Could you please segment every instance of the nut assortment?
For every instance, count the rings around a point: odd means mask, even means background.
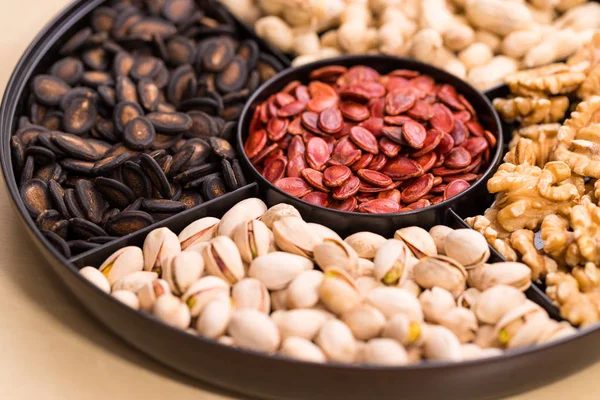
[[[269,208],[258,198],[242,200],[220,218],[206,217],[193,222],[178,235],[166,228],[155,229],[145,238],[143,249],[133,246],[122,248],[106,259],[98,268],[88,266],[79,270],[82,276],[129,307],[147,312],[166,324],[228,345],[317,363],[330,362],[381,365],[402,365],[427,360],[458,361],[500,355],[502,350],[543,343],[573,334],[576,330],[567,323],[553,321],[541,307],[527,299],[523,292],[532,284],[528,266],[517,262],[488,263],[490,251],[485,238],[474,230],[437,226],[428,231],[418,227],[401,228],[391,240],[370,232],[355,233],[344,240],[324,226],[303,221],[294,207],[282,204]]]
[[[430,76],[407,70],[395,70],[384,76],[368,66],[347,67],[332,65],[313,70],[308,84],[292,81],[281,92],[274,94],[255,108],[244,147],[247,156],[264,178],[285,192],[313,204],[338,210],[368,213],[391,213],[415,210],[449,199],[469,188],[486,170],[496,143],[496,137],[478,121],[477,114],[468,100],[449,84],[437,84]]]

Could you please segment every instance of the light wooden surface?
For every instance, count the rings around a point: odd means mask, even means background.
[[[196,382],[162,366],[129,347],[90,317],[86,313],[53,274],[42,257],[32,250],[33,245],[20,225],[12,208],[5,187],[1,184],[0,195],[0,303],[0,399],[84,400],[91,399],[113,400],[128,399],[226,399],[235,397],[208,385]],[[0,93],[2,93],[14,65],[35,35],[70,0],[0,0]],[[535,391],[512,398],[513,400],[562,399],[600,399],[600,362],[577,374]]]

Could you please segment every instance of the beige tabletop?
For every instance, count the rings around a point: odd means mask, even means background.
[[[93,399],[109,400],[130,399],[227,399],[233,396],[209,385],[196,382],[162,366],[129,347],[90,317],[54,275],[43,258],[38,255],[10,205],[7,190],[1,184],[0,193],[0,293],[0,399],[82,400]],[[68,4],[70,0],[0,0],[0,95],[21,54],[40,29],[62,8]],[[600,399],[600,362],[572,376],[535,391],[512,398],[521,400],[550,399]]]

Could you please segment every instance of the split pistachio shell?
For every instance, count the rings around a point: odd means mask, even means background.
[[[330,268],[325,274],[323,281],[319,289],[319,293],[320,299],[327,309],[337,314],[340,314],[351,309],[360,303],[361,300],[360,293],[352,277],[344,270],[337,268]]]
[[[178,235],[178,239],[180,242],[181,249],[183,250],[197,243],[207,242],[214,238],[220,221],[218,218],[210,217],[205,217],[195,221],[189,225]]]
[[[405,349],[397,342],[391,339],[381,338],[375,338],[377,339],[372,339],[367,342],[364,351],[364,360],[365,364],[395,366],[409,364],[408,356]]]
[[[381,285],[374,277],[361,276],[354,281],[359,291],[361,298],[364,299],[372,289]]]
[[[264,202],[257,198],[249,198],[238,203],[225,213],[221,219],[217,230],[217,234],[229,237],[233,234],[234,229],[241,223],[250,220],[259,218],[264,214],[267,208]]]
[[[483,349],[492,348],[498,348],[502,345],[498,342],[497,337],[495,330],[495,325],[490,325],[484,324],[479,326],[479,328],[473,341],[473,343],[477,345]]]
[[[514,335],[509,341],[506,348],[512,348],[523,347],[535,344],[544,332],[547,326],[550,322],[549,316],[543,312],[533,314],[532,318],[527,319],[523,325]]]
[[[251,263],[248,273],[250,277],[255,278],[262,282],[269,290],[279,290],[284,288],[297,276],[305,271],[313,269],[314,265],[309,259],[298,255],[282,252],[272,252],[257,258]]]
[[[390,239],[381,245],[377,251],[374,258],[374,273],[377,280],[387,285],[394,286],[401,282],[407,271],[406,264],[408,258],[410,254],[410,250],[404,242],[394,239]]]
[[[419,286],[428,289],[436,286],[446,289],[456,298],[466,289],[467,272],[462,266],[453,259],[445,256],[438,255],[423,258],[413,267],[414,279]]]
[[[410,279],[406,279],[399,284],[398,287],[407,291],[413,295],[416,299],[420,295],[422,291],[420,287],[414,280]]]
[[[244,309],[246,308],[255,309],[269,315],[271,305],[270,297],[268,291],[264,284],[258,280],[253,278],[246,278],[236,283],[232,288],[232,298],[236,309]]]
[[[356,274],[358,277],[365,276],[369,276],[369,277],[374,275],[374,271],[375,265],[372,261],[364,258],[359,257],[357,261],[357,270]]]
[[[382,335],[383,337],[393,339],[405,346],[413,345],[417,345],[421,343],[425,335],[424,333],[425,325],[423,321],[411,319],[405,314],[398,313],[392,316],[387,322],[383,330]]]
[[[499,321],[501,317],[511,310],[525,303],[526,297],[522,292],[512,286],[502,285],[497,285],[486,290],[480,294],[473,308],[476,315],[480,322],[494,325]]]
[[[355,359],[357,350],[356,341],[347,325],[336,319],[331,319],[326,322],[319,331],[315,340],[316,344],[320,347],[330,361],[352,363]]]
[[[209,302],[217,298],[224,298],[229,299],[230,286],[227,282],[220,278],[215,276],[206,276],[193,283],[183,295],[182,299],[188,306],[193,317],[198,316]]]
[[[502,350],[498,348],[487,348],[483,349],[472,343],[464,344],[461,346],[462,350],[463,360],[470,360],[486,358],[495,357],[503,354]]]
[[[423,357],[423,348],[419,346],[411,346],[407,348],[406,347],[407,354],[409,361],[409,363],[416,364],[414,363],[419,363],[422,361]]]
[[[386,242],[386,238],[380,235],[370,232],[359,232],[349,236],[344,241],[353,248],[359,257],[370,259],[374,258],[376,253],[380,246]]]
[[[124,277],[118,281],[113,285],[113,291],[122,290],[130,291],[137,294],[143,285],[154,280],[158,279],[158,274],[154,272],[142,271],[138,271]]]
[[[478,300],[482,292],[475,288],[467,288],[456,300],[458,306],[470,309],[472,309]]]
[[[322,243],[318,244],[314,247],[314,259],[324,272],[334,267],[346,270],[351,276],[356,276],[358,256],[354,249],[345,242],[340,239],[325,238]]]
[[[274,312],[271,316],[278,328],[282,338],[293,337],[300,337],[308,340],[312,340],[327,321],[332,319],[332,315],[326,311],[314,309],[296,309],[294,310]]]
[[[79,270],[79,272],[84,278],[90,282],[95,286],[106,293],[110,293],[111,289],[109,282],[104,274],[97,269],[91,266],[87,266]]]
[[[445,239],[445,254],[455,260],[466,268],[485,262],[490,258],[490,250],[487,242],[483,235],[476,231],[471,229],[457,229],[447,235]]]
[[[250,263],[256,258],[269,253],[274,246],[274,238],[272,233],[263,222],[256,220],[250,220],[241,223],[233,230],[233,240],[238,248],[243,261]]]
[[[493,264],[483,264],[473,269],[469,270],[468,277],[468,282],[469,286],[474,287],[482,291],[494,286],[501,284],[512,286],[524,292],[531,286],[531,270],[527,265],[516,262],[498,262]]]
[[[324,274],[320,271],[316,270],[309,270],[301,273],[292,280],[287,289],[287,307],[292,309],[297,308],[310,308],[316,306],[319,300],[319,290],[324,278]]]
[[[139,300],[135,293],[127,290],[114,290],[111,295],[122,303],[135,310],[138,310],[140,306]]]
[[[373,289],[372,289],[366,298],[366,303],[373,306],[383,313],[386,318],[389,318],[398,313],[402,313],[415,320],[423,320],[423,314],[418,300],[410,293],[404,289],[389,287],[378,287]]]
[[[386,322],[385,316],[380,311],[374,307],[366,304],[362,304],[345,312],[341,315],[341,319],[350,329],[356,339],[363,340],[371,339],[378,336],[383,328]]]
[[[207,272],[212,275],[222,278],[231,284],[234,284],[245,277],[245,271],[239,251],[233,240],[226,236],[218,236],[210,241],[209,246],[205,247],[203,251],[203,256]]]
[[[365,362],[365,356],[366,342],[364,341],[359,340],[355,340],[356,350],[354,363],[359,364],[364,364]]]
[[[411,227],[403,228],[396,231],[394,235],[395,239],[404,241],[416,257],[420,259],[426,256],[432,256],[437,255],[437,249],[436,244],[432,236],[423,228],[413,226]]]
[[[296,217],[302,220],[302,218],[298,210],[294,207],[288,204],[284,203],[280,203],[269,208],[260,218],[260,219],[269,229],[273,229],[273,224],[278,220],[284,217]]]
[[[208,303],[196,321],[195,327],[198,333],[208,338],[215,339],[223,335],[226,331],[230,321],[232,310],[231,302],[230,299],[218,298]]]
[[[462,352],[461,345],[457,337],[448,328],[437,325],[432,326],[428,326],[426,335],[423,346],[424,346],[424,354],[427,359],[433,360],[462,361]]]
[[[159,320],[171,326],[181,329],[185,329],[189,327],[191,319],[190,311],[186,305],[180,301],[180,299],[171,295],[164,295],[159,297],[154,306],[153,313]]]
[[[186,248],[185,252],[193,252],[197,253],[202,256],[204,249],[211,243],[209,242],[196,242],[196,243]]]
[[[106,277],[111,286],[124,277],[134,272],[141,271],[144,269],[144,256],[141,249],[139,247],[129,246],[118,250],[106,259],[103,264],[99,267],[99,271]]]
[[[159,228],[150,232],[145,239],[143,246],[144,270],[149,271],[153,271],[161,273],[162,268],[169,258],[175,256],[181,252],[181,248],[179,240],[177,236],[167,228]]]
[[[544,324],[547,322],[548,316],[540,306],[528,300],[523,304],[507,312],[498,322],[495,327],[495,335],[498,341],[510,348],[534,343],[543,332]],[[539,317],[544,319],[537,319]]]
[[[448,234],[454,230],[444,225],[436,225],[429,230],[429,233],[434,240],[438,254],[443,255],[447,255],[445,251],[445,239]]]
[[[311,259],[313,256],[314,247],[320,243],[320,238],[315,237],[307,223],[296,217],[284,217],[273,223],[273,232],[276,245],[283,251],[293,254],[302,256]]]
[[[229,346],[236,347],[235,342],[232,337],[226,335],[219,337],[217,340],[217,342],[224,345]]]
[[[140,308],[147,312],[151,312],[158,298],[164,295],[170,295],[171,291],[169,285],[165,280],[161,279],[157,279],[143,285],[137,293],[140,303]]]
[[[478,322],[474,313],[466,308],[456,307],[444,314],[440,320],[440,325],[444,326],[452,331],[462,344],[472,341],[474,339],[478,326]]]
[[[546,325],[545,328],[538,338],[537,343],[540,344],[549,342],[555,340],[570,336],[577,333],[577,330],[567,322],[558,322],[550,320]]]
[[[287,296],[288,294],[287,289],[272,291],[270,293],[270,298],[272,309],[275,311],[288,310],[287,301]]]
[[[233,312],[228,328],[228,333],[233,339],[236,345],[242,348],[268,353],[274,353],[278,348],[280,344],[280,336],[278,328],[272,320],[265,314],[257,310],[251,309],[242,309]]]
[[[329,228],[323,225],[314,223],[307,223],[312,232],[322,240],[326,239],[327,238],[332,239],[336,239],[341,241],[342,239],[336,232]]]
[[[456,307],[456,303],[451,293],[444,289],[439,287],[434,287],[429,290],[426,290],[421,293],[419,297],[419,301],[426,321],[433,323],[438,323],[445,314]]]
[[[319,347],[310,341],[299,337],[289,337],[284,339],[281,345],[280,354],[291,358],[308,362],[322,363],[326,362],[326,357]]]
[[[173,293],[177,295],[181,295],[196,281],[201,277],[204,271],[204,260],[199,253],[188,251],[184,251],[169,259],[164,266],[162,276],[168,283]]]

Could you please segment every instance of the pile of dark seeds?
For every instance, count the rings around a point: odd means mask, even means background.
[[[67,257],[90,249],[148,226],[155,222],[244,186],[246,182],[236,157],[234,141],[237,122],[246,99],[264,81],[284,67],[273,56],[263,53],[256,42],[245,38],[227,12],[215,1],[173,0],[122,0],[96,9],[90,16],[89,25],[67,38],[59,51],[60,58],[46,72],[31,78],[27,115],[21,117],[18,130],[11,140],[13,164],[25,205],[46,237]]]

